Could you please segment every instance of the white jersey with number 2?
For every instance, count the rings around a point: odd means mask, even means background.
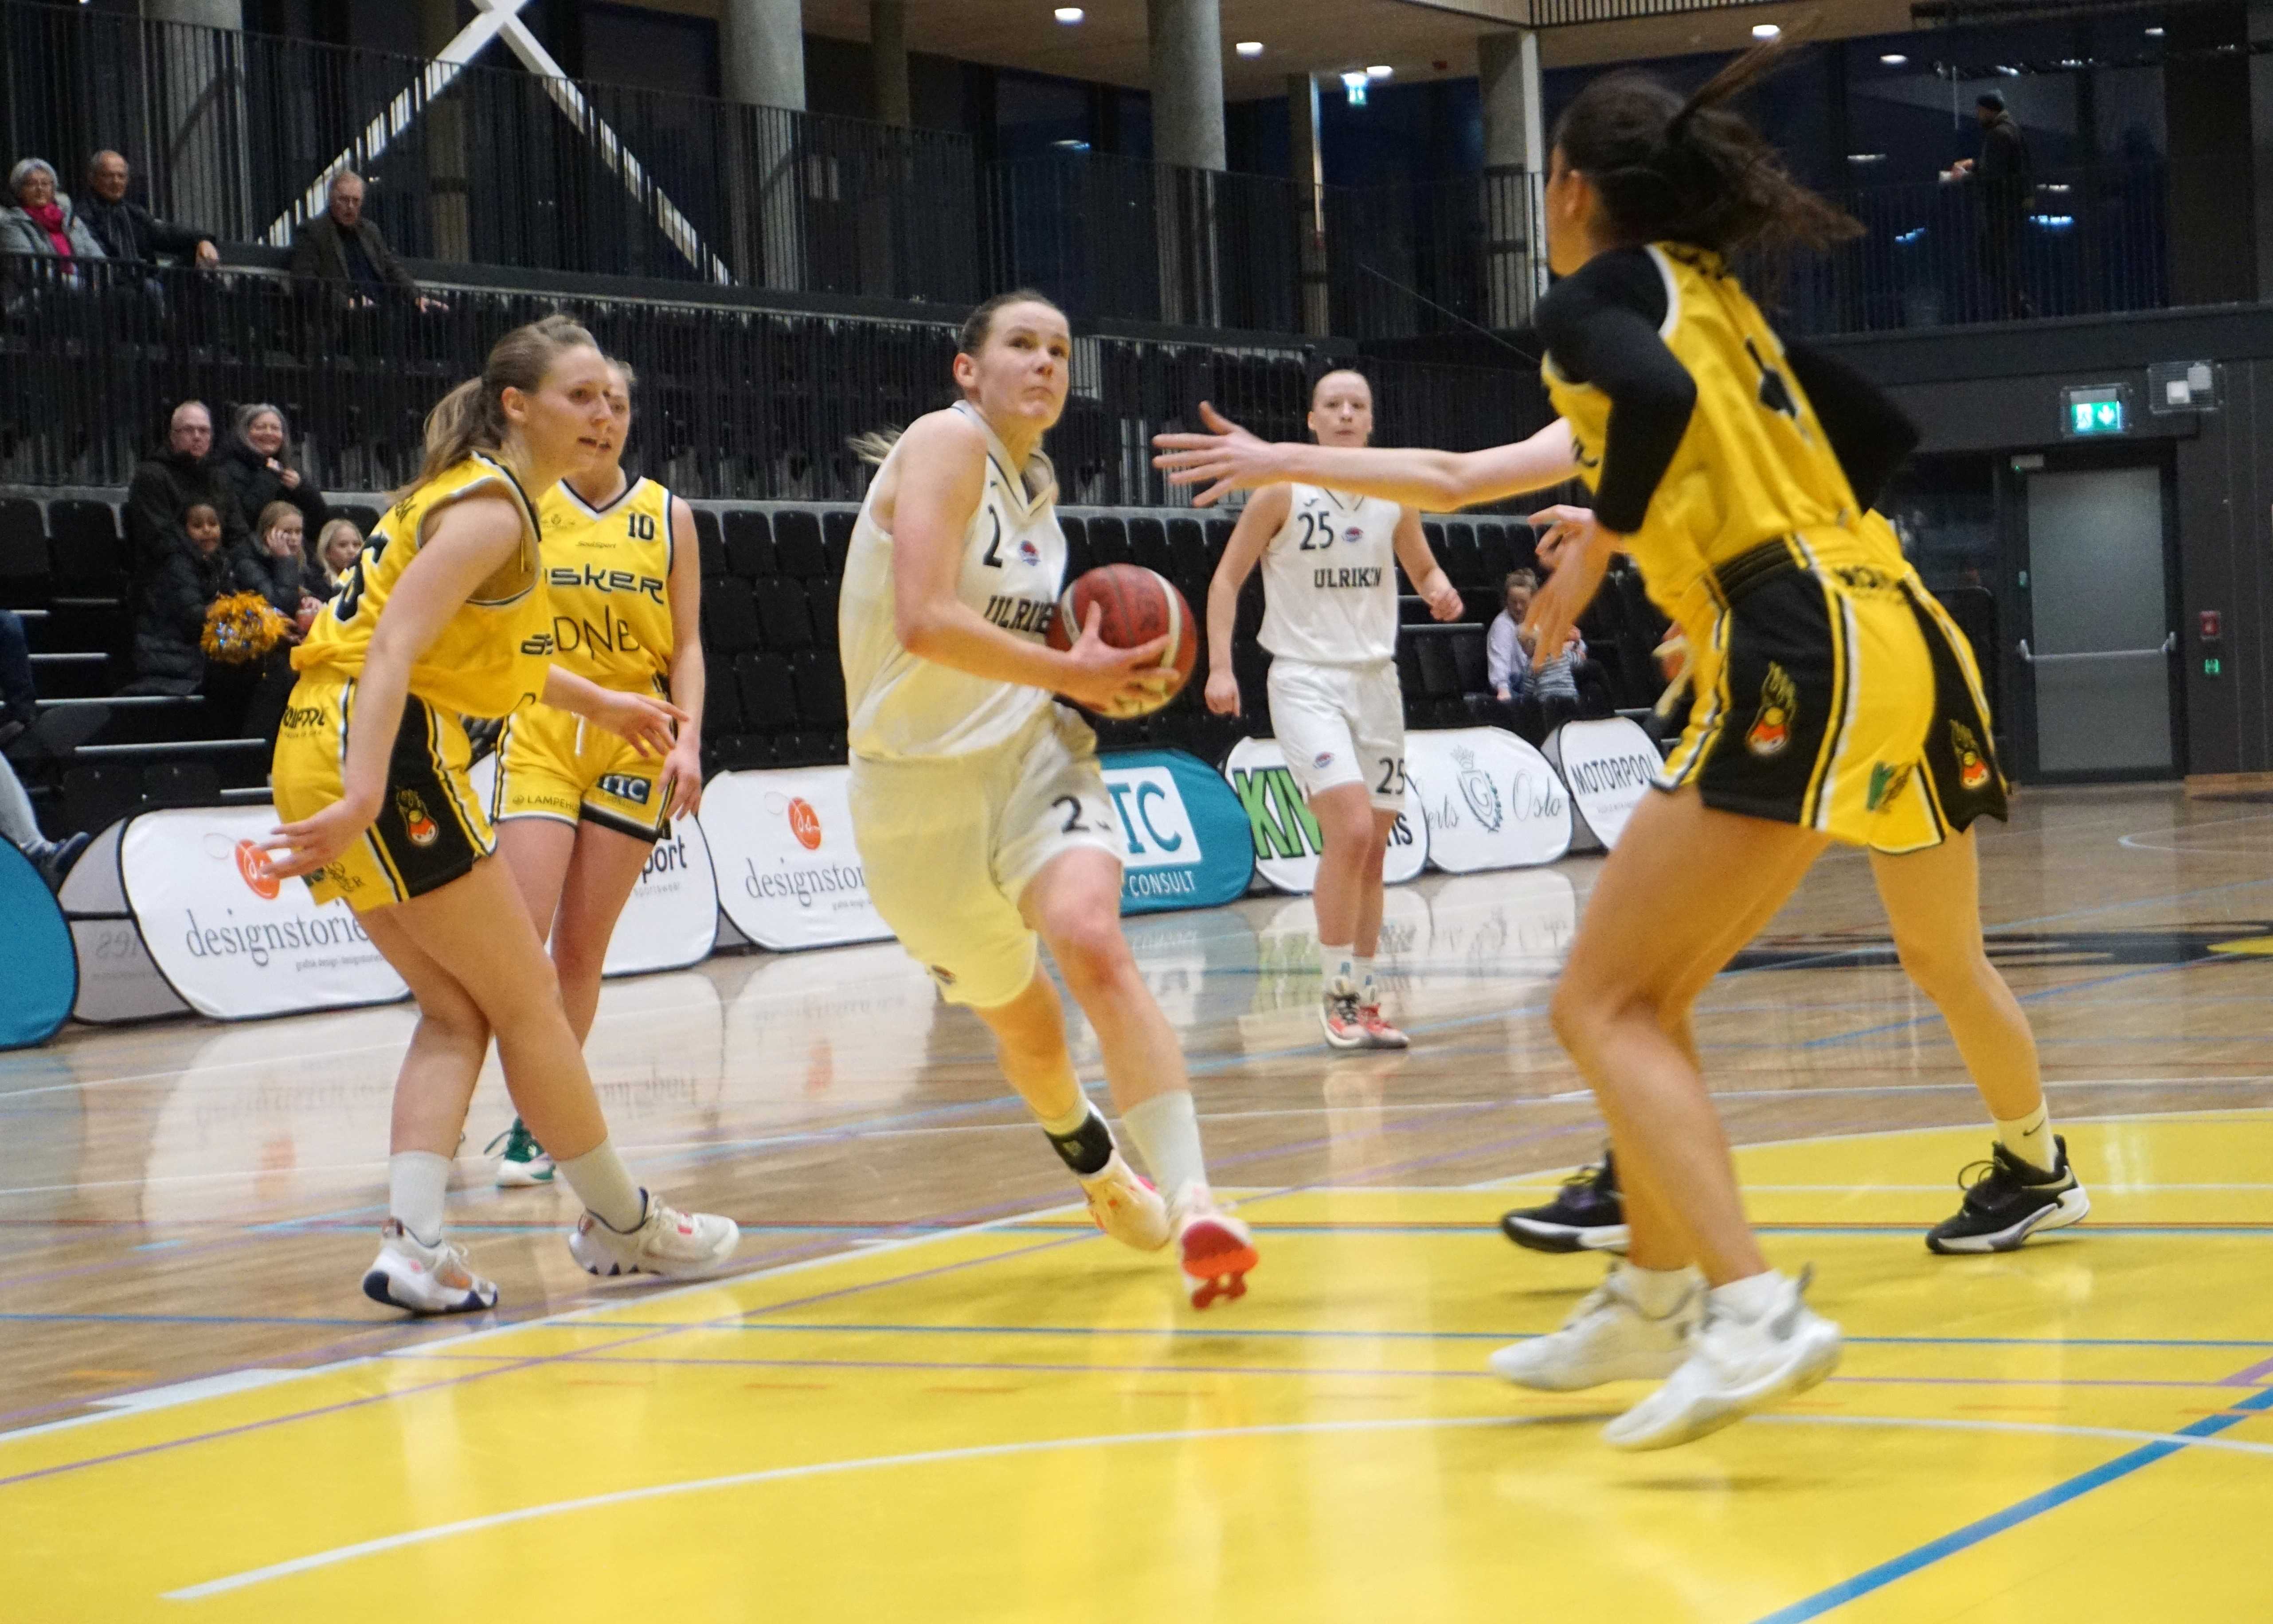
[[[1392,659],[1395,655],[1398,617],[1394,542],[1403,509],[1394,503],[1294,483],[1288,520],[1267,544],[1262,561],[1265,602],[1259,640],[1276,656],[1317,664],[1360,665]]]
[[[1054,697],[1044,690],[973,676],[910,654],[897,640],[892,535],[877,523],[872,512],[881,469],[850,542],[839,605],[839,633],[848,701],[850,752],[876,760],[956,757],[995,748],[1016,738]],[[1039,452],[1018,471],[1002,442],[977,410],[960,401],[955,406],[986,430],[988,456],[984,494],[965,533],[956,588],[961,601],[997,626],[1039,643],[1044,640],[1061,588],[1068,549],[1054,512],[1055,479],[1050,460]]]

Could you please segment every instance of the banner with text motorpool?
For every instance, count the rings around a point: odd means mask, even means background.
[[[1424,805],[1429,830],[1429,861],[1445,872],[1465,872],[1541,865],[1561,858],[1570,848],[1572,830],[1571,802],[1563,784],[1541,752],[1511,731],[1488,727],[1407,731],[1407,778],[1409,797]]]
[[[1656,745],[1637,723],[1622,716],[1602,720],[1575,721],[1560,727],[1547,739],[1545,753],[1560,773],[1582,822],[1582,832],[1606,849],[1615,846],[1633,811],[1655,779],[1664,760]]]
[[[131,819],[119,840],[119,871],[127,903],[152,961],[172,988],[199,1013],[219,1019],[242,1019],[390,1002],[405,997],[408,988],[379,954],[344,902],[316,906],[304,881],[277,879],[259,844],[279,822],[272,805],[191,808],[148,812]]]
[[[1109,752],[1100,757],[1100,766],[1121,827],[1123,873],[1121,911],[1126,915],[1219,906],[1243,895],[1254,874],[1255,857],[1246,814],[1221,776],[1196,757],[1176,749]]]
[[[1239,741],[1227,757],[1221,774],[1237,797],[1249,823],[1257,872],[1274,889],[1305,894],[1314,888],[1323,839],[1276,739],[1249,737]],[[1384,882],[1397,885],[1415,878],[1427,864],[1430,834],[1420,797],[1408,793],[1406,811],[1399,817],[1384,858]]]
[[[791,769],[721,773],[706,788],[703,816],[715,870],[718,904],[736,929],[761,947],[782,951],[886,939],[893,934],[871,903],[852,832],[847,767],[834,766]]]

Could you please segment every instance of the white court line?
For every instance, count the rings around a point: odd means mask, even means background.
[[[1583,1414],[1524,1417],[1437,1417],[1309,1422],[1016,1441],[787,1466],[619,1491],[529,1507],[404,1531],[235,1574],[163,1593],[166,1601],[196,1601],[379,1553],[538,1519],[686,1494],[882,1469],[1093,1448],[1226,1439],[1564,1425],[1599,1418]],[[1834,1425],[2093,1438],[2136,1445],[2159,1443],[2273,1457],[2273,1445],[2211,1436],[2056,1424],[1924,1418],[1768,1415],[1753,1419],[1792,1426]]]

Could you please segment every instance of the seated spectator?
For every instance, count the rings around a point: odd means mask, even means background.
[[[212,268],[219,264],[218,251],[206,235],[191,228],[158,221],[148,209],[126,198],[131,174],[126,159],[116,151],[97,151],[89,161],[86,176],[88,196],[80,206],[79,216],[110,259],[153,264],[161,253],[188,254],[199,267]]]
[[[291,505],[301,515],[303,535],[311,537],[320,530],[329,513],[321,492],[293,465],[289,446],[289,429],[281,410],[270,403],[241,406],[236,412],[229,442],[211,458],[214,469],[234,493],[238,512],[250,518],[279,500]]]
[[[202,640],[208,611],[214,600],[230,590],[228,565],[222,551],[223,523],[214,504],[196,501],[184,512],[180,524],[169,533],[170,547],[156,573],[144,584],[135,639],[136,680],[124,692],[189,695],[200,690],[206,672]]]
[[[27,158],[16,164],[9,176],[11,206],[0,208],[0,254],[58,257],[66,258],[101,259],[106,257],[104,247],[86,221],[78,213],[69,196],[58,191],[56,169],[43,159]]]
[[[301,512],[288,501],[272,501],[259,514],[254,540],[229,556],[229,580],[233,589],[259,593],[294,628],[288,640],[296,643],[323,603],[310,588],[311,573],[304,550],[304,528]]]
[[[167,450],[139,465],[129,487],[125,508],[125,527],[137,582],[154,575],[168,561],[184,514],[193,502],[210,505],[221,517],[226,544],[232,549],[249,541],[251,532],[232,488],[212,460],[213,431],[211,415],[202,402],[189,400],[177,406],[171,416]]]
[[[1541,663],[1534,663],[1535,640],[1528,631],[1519,631],[1525,670],[1524,690],[1536,699],[1543,728],[1548,733],[1580,715],[1580,704],[1574,666],[1575,650],[1581,647],[1574,628],[1567,636],[1564,650]]]
[[[355,171],[343,169],[330,181],[326,212],[303,228],[296,239],[290,268],[292,275],[331,286],[338,300],[348,308],[375,304],[384,290],[391,288],[416,298],[420,310],[446,310],[444,302],[422,295],[416,281],[394,257],[376,223],[363,217],[365,183]]]
[[[47,840],[40,827],[34,809],[19,779],[4,758],[0,758],[0,837],[4,837],[34,864],[51,890],[59,890],[64,879],[91,838],[83,831],[58,842]]]
[[[0,746],[17,755],[66,756],[108,720],[109,711],[99,705],[43,708],[38,705],[24,622],[11,610],[0,610]],[[32,804],[7,757],[0,755],[0,834],[34,864],[53,890],[88,842],[84,832],[58,843],[47,840],[40,828]]]
[[[362,550],[364,539],[352,520],[337,517],[328,521],[320,531],[314,560],[320,572],[320,591],[326,601],[339,591],[344,576]]]

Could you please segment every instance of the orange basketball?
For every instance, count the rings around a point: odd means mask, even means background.
[[[1092,604],[1099,610],[1099,637],[1110,647],[1132,648],[1163,635],[1169,639],[1159,662],[1169,681],[1157,702],[1125,711],[1123,715],[1146,715],[1166,706],[1189,679],[1198,659],[1200,633],[1189,604],[1176,587],[1152,570],[1129,564],[1113,564],[1089,570],[1069,584],[1061,596],[1047,637],[1052,647],[1069,650],[1086,622]]]

